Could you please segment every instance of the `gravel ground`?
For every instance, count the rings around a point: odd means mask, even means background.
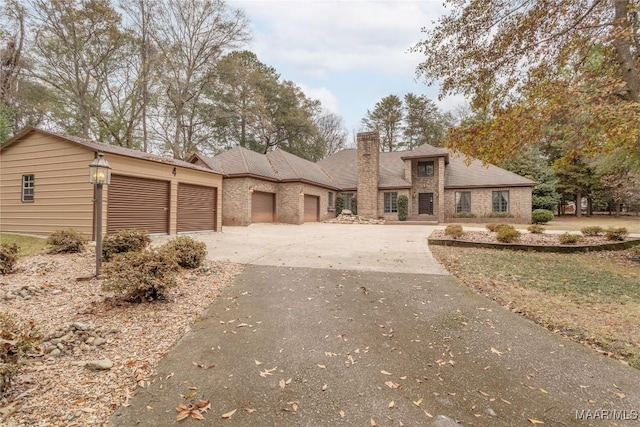
[[[128,405],[128,399],[135,394],[137,389],[146,387],[157,363],[176,341],[188,331],[197,318],[241,270],[241,266],[207,261],[200,269],[182,272],[177,288],[171,289],[165,301],[137,304],[122,301],[102,292],[100,280],[94,279],[80,281],[76,278],[90,276],[93,271],[94,253],[88,251],[82,254],[54,255],[41,255],[20,259],[14,273],[0,277],[0,309],[21,321],[33,320],[45,338],[37,353],[27,359],[6,394],[0,397],[0,426],[94,426],[105,425],[113,411],[119,407]],[[88,361],[107,359],[113,362],[113,368],[101,371],[91,370],[86,367]]]

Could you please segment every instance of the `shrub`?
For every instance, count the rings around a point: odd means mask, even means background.
[[[532,223],[535,224],[544,224],[552,220],[554,216],[552,211],[544,209],[537,209],[532,212]]]
[[[582,235],[589,236],[597,236],[601,235],[604,231],[603,227],[597,226],[590,226],[581,228]]]
[[[506,212],[492,212],[488,214],[487,217],[492,218],[512,218],[514,217],[513,214]]]
[[[52,253],[74,253],[81,252],[84,248],[88,239],[85,235],[74,229],[66,229],[62,230],[57,230],[50,234],[47,239],[47,244],[51,246],[50,251]]]
[[[193,269],[201,266],[207,254],[206,244],[187,236],[179,236],[171,240],[161,247],[161,250],[168,250],[175,257],[176,261],[182,268]]]
[[[118,254],[130,252],[137,252],[146,248],[150,243],[150,238],[147,232],[143,230],[131,229],[122,230],[114,234],[106,236],[103,241],[102,254],[104,259],[108,261],[115,255]]]
[[[582,236],[577,234],[571,234],[567,232],[564,233],[559,235],[558,238],[560,243],[563,244],[575,244],[581,241],[582,240]]]
[[[15,321],[16,317],[0,311],[0,341],[3,345],[0,345],[0,393],[8,388],[12,377],[16,375],[20,359],[28,353],[33,351],[40,340],[40,334],[33,321],[22,323]]]
[[[3,243],[0,244],[0,274],[7,274],[11,272],[15,266],[18,258],[19,247],[15,244]]]
[[[494,232],[498,232],[500,229],[505,228],[516,229],[510,224],[501,223],[498,223],[494,224],[486,224],[486,226],[485,226],[489,231]]]
[[[400,195],[397,199],[398,220],[402,221],[406,221],[408,217],[408,197],[405,195]]]
[[[513,226],[510,226],[501,228],[497,231],[496,239],[500,242],[506,243],[510,243],[519,241],[521,233],[513,228]]]
[[[454,214],[454,218],[476,218],[476,215],[470,212],[462,212]]]
[[[609,227],[605,232],[606,238],[609,240],[623,241],[628,236],[628,232],[626,228],[622,227],[617,228],[611,227]]]
[[[535,234],[543,234],[545,230],[545,229],[542,225],[536,224],[532,224],[534,225],[530,225],[527,229],[530,233]]]
[[[340,193],[338,193],[336,197],[335,204],[335,211],[336,215],[340,215],[341,214],[343,209],[344,209],[344,196]]]
[[[102,289],[106,291],[122,295],[131,300],[139,302],[146,300],[152,301],[162,298],[166,290],[176,285],[178,265],[175,257],[171,251],[163,250],[147,249],[147,250],[127,252],[114,256],[112,261],[105,265],[103,272],[105,278]]]
[[[451,224],[446,227],[444,231],[445,235],[450,236],[455,239],[461,237],[464,233],[462,225],[458,224]]]
[[[354,196],[351,201],[351,210],[353,214],[353,215],[357,215],[357,200],[356,196]]]

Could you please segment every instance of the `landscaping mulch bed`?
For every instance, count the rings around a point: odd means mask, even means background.
[[[465,231],[462,237],[458,239],[453,239],[448,236],[441,230],[436,230],[428,237],[435,239],[460,240],[482,243],[501,243],[496,238],[497,233],[493,233],[488,231]],[[546,233],[538,234],[522,232],[518,244],[549,246],[560,245],[558,238],[559,234],[548,234]],[[578,243],[581,245],[596,245],[613,243],[613,241],[607,239],[606,236],[583,236],[582,240]],[[570,234],[581,234],[576,232]]]
[[[20,259],[15,272],[0,277],[0,297],[1,309],[21,321],[33,320],[46,339],[35,354],[28,358],[5,395],[0,397],[0,425],[13,426],[90,426],[105,425],[113,411],[122,405],[128,405],[128,399],[141,387],[146,387],[157,363],[179,338],[185,334],[197,318],[241,270],[241,266],[208,261],[199,269],[181,272],[177,287],[170,290],[163,301],[136,304],[113,297],[101,291],[101,281],[96,279],[77,281],[78,277],[89,276],[93,273],[95,255],[91,250],[80,254],[50,255],[38,255]],[[107,359],[113,362],[113,368],[101,371],[91,370],[86,367],[88,361]]]

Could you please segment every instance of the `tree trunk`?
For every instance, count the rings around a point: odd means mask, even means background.
[[[629,0],[615,0],[615,20],[616,36],[614,41],[614,45],[618,61],[621,68],[622,77],[626,83],[626,93],[622,96],[626,99],[636,102],[640,100],[640,77],[632,51],[632,44],[631,37],[635,37],[631,23],[628,17],[630,7]]]
[[[576,200],[575,213],[576,217],[580,218],[582,215],[582,211],[581,207],[582,203],[582,192],[579,188],[576,192]]]

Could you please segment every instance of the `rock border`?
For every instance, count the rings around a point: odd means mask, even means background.
[[[625,250],[640,244],[640,239],[636,238],[623,241],[600,244],[580,245],[537,245],[517,243],[505,243],[479,242],[457,239],[444,239],[428,238],[427,240],[429,245],[440,246],[469,247],[495,249],[508,249],[524,251],[549,252],[558,253],[573,253],[597,251]]]

